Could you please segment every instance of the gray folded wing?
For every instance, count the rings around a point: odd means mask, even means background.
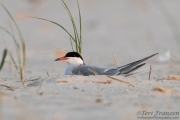
[[[158,54],[159,53],[156,53],[147,57],[134,62],[130,63],[126,65],[124,65],[120,67],[118,67],[120,72],[119,74],[126,74],[135,70],[141,67],[141,66],[145,65],[145,63],[141,64],[139,64],[150,58]]]
[[[82,65],[80,66],[74,70],[73,69],[73,74],[78,75],[88,76],[91,75],[116,75],[120,72],[119,71],[116,67],[115,69],[102,68],[94,66]]]
[[[148,59],[158,54],[157,52],[156,54],[154,54],[140,60],[130,63],[126,65],[120,66],[122,67],[114,68],[102,68],[94,66],[82,65],[81,65],[77,68],[74,70],[73,69],[73,74],[78,75],[82,75],[86,76],[93,75],[110,75],[110,76],[123,74],[127,74],[143,66],[144,65],[146,64],[141,62],[143,62]],[[141,63],[143,64],[140,64]]]

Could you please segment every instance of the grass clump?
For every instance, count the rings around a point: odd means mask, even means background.
[[[0,25],[0,29],[1,29],[9,35],[12,39],[13,40],[16,51],[16,55],[13,55],[8,48],[6,52],[8,51],[10,57],[17,71],[19,71],[20,75],[20,78],[24,87],[26,87],[24,80],[24,75],[26,63],[26,49],[24,39],[20,30],[16,22],[9,11],[8,10],[2,3],[0,3],[2,7],[10,18],[10,25],[11,31],[10,31],[7,29],[1,26]],[[11,22],[14,23],[11,26]],[[6,44],[7,48],[9,47]],[[17,34],[14,34],[15,33]]]
[[[79,34],[76,26],[76,24],[72,15],[67,5],[64,1],[65,0],[62,0],[62,4],[64,8],[68,14],[70,18],[72,25],[74,33],[74,35],[73,35],[65,28],[60,24],[56,22],[46,19],[38,17],[31,17],[34,18],[50,22],[56,25],[57,25],[65,31],[70,37],[71,46],[73,51],[74,51],[74,47],[77,49],[75,49],[80,55],[82,52],[82,29],[81,16],[80,7],[78,1],[79,0],[76,0],[78,6],[79,18]]]

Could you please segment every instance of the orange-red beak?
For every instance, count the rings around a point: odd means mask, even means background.
[[[70,59],[65,57],[61,57],[54,60],[56,61],[60,61]]]

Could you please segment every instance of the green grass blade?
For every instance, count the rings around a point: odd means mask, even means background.
[[[20,47],[18,47],[16,46],[16,53],[17,53],[17,58],[19,63],[19,66],[21,64],[21,52],[20,52]],[[15,39],[15,36],[14,33],[16,33],[19,36],[20,36],[18,32],[14,30],[11,24],[11,21],[9,21],[9,26],[11,30],[11,34],[15,40],[16,42],[17,40]],[[17,42],[18,46],[20,46]],[[23,50],[23,52],[25,51]],[[23,60],[24,62],[25,60]],[[23,55],[24,55],[24,52]],[[19,37],[20,38],[20,37]],[[25,64],[25,63],[24,63]]]
[[[5,59],[7,55],[7,49],[4,49],[3,55],[0,66],[0,72],[5,62]]]
[[[57,25],[63,29],[70,37],[74,42],[76,45],[76,49],[78,49],[78,45],[75,38],[61,25],[53,21],[46,19],[37,17],[27,16],[29,17],[38,19],[50,22],[56,25]]]
[[[19,33],[20,37],[21,44],[22,46],[22,54],[23,56],[22,55],[23,59],[23,65],[25,68],[26,62],[26,50],[24,40],[20,30],[17,24],[12,16],[6,7],[1,3],[1,5],[9,16],[13,22],[15,26]]]
[[[73,26],[75,39],[76,41],[75,42],[76,46],[76,50],[79,54],[80,52],[79,48],[80,46],[80,39],[76,28],[76,24],[75,23],[72,15],[69,9],[64,1],[65,0],[62,0],[63,6],[67,12],[71,20]]]
[[[5,40],[2,39],[7,49],[9,54],[14,66],[15,66],[16,70],[18,70],[18,67],[15,61],[15,59],[14,59],[12,54],[8,48],[7,44],[6,44]]]
[[[80,45],[79,44],[80,47],[80,55],[82,51],[81,52],[82,48],[82,24],[81,15],[80,8],[78,0],[76,0],[77,2],[79,14],[79,18],[80,32],[80,37],[79,35],[80,39],[79,37],[80,41],[80,44],[79,42]]]
[[[1,5],[7,13],[13,22],[16,28],[20,34],[22,36],[21,32],[17,24],[12,16],[6,7],[1,3],[0,2]]]
[[[0,25],[0,29],[1,29],[7,33],[7,34],[11,36],[14,41],[15,44],[18,49],[20,49],[20,47],[18,43],[13,34],[12,34],[6,29],[1,26]]]
[[[73,52],[74,50],[72,41],[70,36],[70,41]]]
[[[9,36],[11,36],[14,41],[15,45],[17,52],[16,50],[17,56],[17,58],[20,65],[21,63],[21,58],[20,51],[20,47],[15,37],[13,36],[15,35],[13,35],[6,29],[1,26],[0,25],[0,29],[4,30]],[[11,58],[14,64],[15,62],[13,61],[16,61],[12,59],[13,58],[12,55],[12,53],[10,56]],[[17,65],[15,66],[16,68],[17,70]]]
[[[76,28],[76,24],[75,23],[72,15],[69,9],[64,1],[65,0],[62,0],[63,6],[67,12],[71,20],[73,26],[74,32],[74,34],[76,38],[76,40],[79,40],[78,33]]]
[[[64,8],[68,14],[70,18],[73,28],[74,32],[74,36],[73,36],[61,25],[53,21],[46,19],[37,17],[33,17],[29,16],[29,17],[38,19],[47,21],[57,25],[63,29],[70,37],[72,39],[70,39],[72,50],[74,51],[73,45],[72,42],[72,40],[75,44],[76,52],[80,53],[81,55],[82,49],[82,27],[81,18],[80,7],[78,1],[79,0],[76,0],[77,2],[79,14],[79,22],[80,26],[79,35],[78,33],[76,25],[73,17],[68,7],[64,1],[65,0],[59,0],[60,2],[62,1],[62,4]]]
[[[46,21],[50,22],[57,25],[63,29],[72,39],[75,43],[75,40],[71,34],[61,25],[53,21],[47,19],[36,17],[29,16],[27,17],[34,18]]]
[[[82,50],[82,29],[81,16],[80,9],[79,5],[78,0],[76,0],[77,2],[79,14],[79,18],[80,30],[80,35],[78,35],[78,34],[74,20],[71,13],[69,9],[64,1],[65,0],[62,0],[63,4],[63,5],[69,16],[71,20],[73,27],[76,40],[75,44],[76,42],[76,51],[81,54]]]
[[[0,2],[1,5],[6,12],[8,14],[12,21],[14,25],[18,32],[19,37],[21,46],[20,47],[20,52],[18,53],[22,53],[18,56],[17,56],[20,61],[19,63],[21,63],[17,66],[19,66],[20,74],[22,83],[24,86],[25,88],[26,86],[24,82],[24,74],[26,63],[26,49],[24,40],[20,30],[16,22],[6,7]],[[11,56],[12,58],[14,57],[12,56]]]

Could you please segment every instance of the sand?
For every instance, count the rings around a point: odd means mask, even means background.
[[[19,78],[19,74],[15,70],[12,64],[9,64],[10,58],[7,58],[4,68],[0,73],[0,120],[93,120],[124,120],[147,119],[171,119],[180,120],[180,110],[179,106],[180,102],[180,85],[178,80],[167,80],[168,75],[180,75],[179,63],[172,61],[173,56],[179,57],[179,48],[178,37],[173,32],[173,27],[179,35],[180,15],[179,17],[180,1],[175,1],[159,0],[158,2],[153,0],[133,1],[129,0],[125,1],[119,0],[102,0],[94,1],[96,0],[87,1],[79,0],[82,12],[83,38],[83,51],[82,55],[86,64],[95,65],[102,67],[116,67],[112,53],[115,53],[119,65],[123,65],[145,57],[159,51],[158,55],[147,61],[147,65],[138,70],[142,73],[128,77],[118,76],[114,77],[129,83],[122,82],[103,76],[65,76],[63,75],[66,64],[65,62],[54,62],[56,58],[64,55],[67,51],[71,51],[71,47],[69,41],[69,36],[62,30],[56,26],[46,22],[30,18],[23,16],[38,16],[56,21],[64,26],[72,32],[71,24],[67,14],[59,2],[55,0],[51,1],[45,0],[25,0],[21,1],[17,0],[2,0],[3,4],[7,7],[15,18],[20,28],[25,39],[27,54],[27,64],[25,74],[25,79],[30,81],[26,82],[28,88],[23,88]],[[76,3],[71,0],[66,1],[71,10],[76,22],[78,22],[77,9]],[[0,13],[1,17],[0,22],[6,28],[9,18],[1,8]],[[5,39],[12,51],[15,51],[12,42],[6,34],[0,31],[1,36]],[[170,55],[165,55],[164,61],[160,61],[159,57],[170,51]],[[151,79],[148,80],[150,64],[152,67]],[[4,49],[4,44],[0,40],[0,50]],[[169,14],[171,19],[169,24]],[[156,88],[161,88],[162,91]]]
[[[54,76],[54,77],[46,75],[42,76],[38,76],[33,78],[28,78],[28,80],[34,80],[32,81],[26,82],[28,86],[26,89],[17,87],[22,86],[21,82],[16,81],[7,79],[5,80],[1,79],[1,84],[7,85],[12,87],[12,90],[6,87],[1,87],[1,112],[3,115],[3,119],[8,120],[12,119],[23,120],[64,120],[70,120],[75,119],[80,120],[103,119],[107,120],[111,119],[116,120],[133,120],[143,116],[146,117],[153,117],[157,111],[162,112],[179,112],[180,88],[178,80],[170,80],[159,78],[156,73],[162,73],[157,70],[153,70],[151,76],[151,80],[148,80],[148,73],[144,73],[131,76],[127,77],[119,76],[115,76],[115,78],[128,82],[128,83],[123,82],[108,78],[107,76],[91,76],[87,77],[83,76]],[[157,115],[157,117],[178,117],[175,119],[179,119],[179,115]],[[170,91],[161,91],[153,90],[158,87],[161,87],[165,89],[170,89]],[[149,112],[153,112],[153,115],[143,115],[143,111]],[[141,111],[141,113],[137,112]]]

